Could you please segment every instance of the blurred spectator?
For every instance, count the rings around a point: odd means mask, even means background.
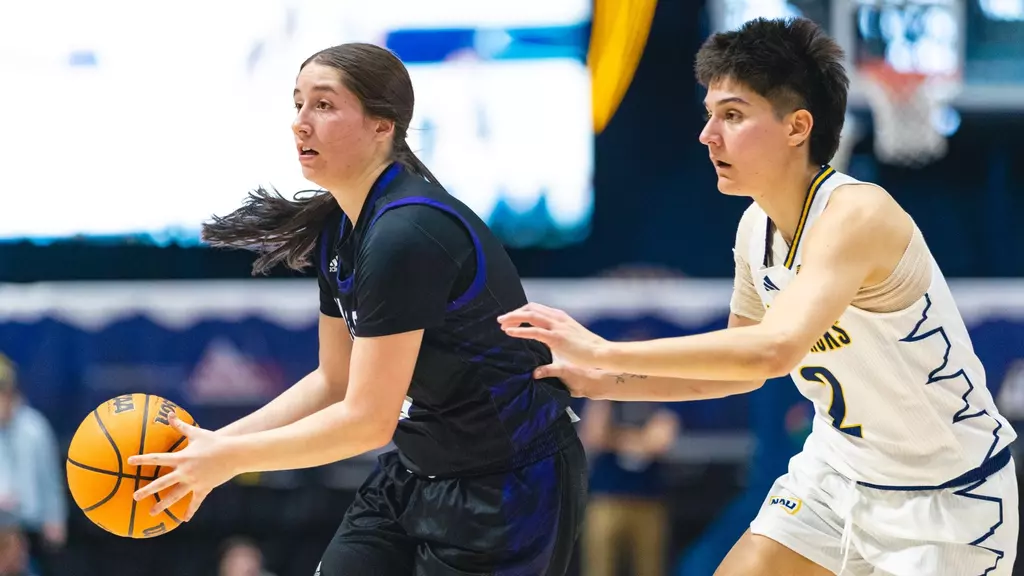
[[[27,404],[19,391],[15,366],[7,357],[0,354],[0,509],[11,514],[18,520],[28,541],[30,557],[38,566],[41,576],[52,576],[55,554],[64,547],[66,536],[67,508],[63,474],[59,465],[61,458],[52,428],[41,413]]]
[[[218,576],[275,576],[264,569],[264,561],[262,552],[255,542],[243,537],[234,537],[229,539],[223,544]]]
[[[0,511],[0,576],[30,576],[26,542],[21,532],[18,519],[10,512]]]
[[[656,403],[588,401],[580,427],[580,435],[593,466],[590,484],[591,500],[588,507],[583,539],[583,573],[587,576],[614,576],[623,561],[628,561],[630,576],[664,576],[669,527],[667,510],[664,502],[660,460],[673,445],[679,432],[679,420],[675,413],[662,404]]]

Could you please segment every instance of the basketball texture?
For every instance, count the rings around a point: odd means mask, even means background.
[[[194,425],[195,421],[187,412],[169,400],[150,394],[131,394],[116,397],[102,404],[85,418],[76,432],[69,449],[66,465],[67,478],[71,494],[77,505],[92,522],[112,534],[130,538],[148,538],[164,534],[178,527],[188,508],[191,498],[190,494],[157,516],[151,516],[150,509],[171,488],[138,502],[132,497],[135,491],[174,469],[160,466],[131,466],[126,463],[130,456],[148,453],[181,451],[189,441],[169,424],[168,416],[173,411],[184,422]]]

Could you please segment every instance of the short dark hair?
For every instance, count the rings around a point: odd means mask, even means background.
[[[738,30],[714,34],[705,41],[696,56],[695,71],[698,82],[706,88],[712,83],[724,80],[739,82],[768,100],[779,116],[802,108],[808,110],[814,119],[809,148],[809,160],[819,166],[828,163],[837,151],[846,114],[849,80],[843,64],[844,52],[837,42],[831,38],[814,22],[806,18],[778,19],[757,18],[747,22]]]
[[[301,191],[290,199],[261,187],[250,193],[242,207],[225,216],[213,216],[212,221],[202,225],[202,239],[209,244],[218,247],[255,249],[260,255],[253,264],[253,274],[264,273],[280,262],[295,270],[301,270],[309,264],[309,254],[315,246],[323,225],[339,208],[333,197],[325,190]],[[349,43],[328,48],[314,54],[301,63],[300,70],[313,63],[333,68],[340,72],[340,82],[358,98],[366,114],[372,117],[390,120],[395,124],[391,156],[393,160],[399,162],[429,181],[438,183],[435,177],[411,150],[406,140],[414,109],[414,95],[412,83],[406,67],[396,55],[385,48],[365,43]]]

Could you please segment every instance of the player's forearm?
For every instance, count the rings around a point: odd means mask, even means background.
[[[345,392],[344,387],[329,383],[324,376],[322,371],[318,368],[307,375],[264,406],[252,413],[219,430],[218,433],[232,436],[269,430],[293,423],[320,410],[333,403],[343,400]]]
[[[345,401],[331,405],[313,414],[285,426],[232,438],[232,451],[238,459],[237,468],[242,472],[288,470],[320,466],[355,456],[385,446],[390,440],[397,422],[397,415],[392,422],[387,422],[378,417],[369,417],[356,413]]]
[[[595,360],[597,365],[609,372],[636,374],[693,380],[735,381],[740,382],[761,381],[785,374],[792,354],[783,338],[758,325],[728,329],[690,336],[637,342],[609,342]]]
[[[623,401],[642,401],[657,402],[690,401],[713,399],[749,392],[760,387],[765,380],[701,380],[642,375],[627,373],[610,373],[603,375],[596,390],[588,392],[588,396],[595,399]]]

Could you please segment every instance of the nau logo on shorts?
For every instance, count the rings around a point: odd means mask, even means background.
[[[802,505],[802,501],[798,499],[775,496],[771,496],[769,499],[769,505],[774,506],[781,506],[787,513],[792,515],[798,512]]]

